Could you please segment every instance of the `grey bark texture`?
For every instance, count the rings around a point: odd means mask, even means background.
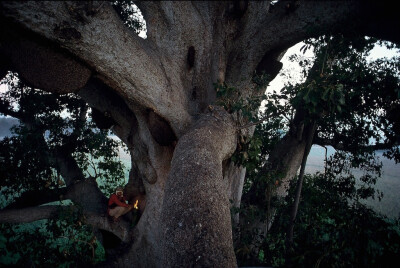
[[[128,245],[118,255],[110,258],[105,266],[170,267],[183,266],[206,266],[235,267],[236,262],[233,250],[229,198],[239,207],[244,175],[243,169],[230,165],[229,158],[235,149],[237,134],[235,126],[239,121],[213,105],[216,100],[215,83],[225,83],[236,88],[240,99],[257,94],[252,79],[254,74],[264,72],[273,78],[280,70],[279,56],[290,46],[306,38],[330,31],[352,30],[398,42],[399,35],[390,30],[399,28],[398,14],[376,1],[279,1],[272,6],[269,1],[164,1],[159,2],[137,1],[146,21],[148,38],[143,40],[126,27],[108,2],[91,1],[92,10],[87,10],[88,3],[81,1],[1,1],[0,6],[0,54],[2,59],[0,70],[16,70],[23,79],[38,88],[57,93],[76,92],[100,115],[106,113],[111,114],[114,132],[128,145],[132,159],[132,170],[127,189],[131,196],[146,193],[146,207],[138,224],[129,234]],[[284,163],[292,167],[290,173],[298,170],[306,143],[291,144],[291,138],[285,147],[277,148],[276,152],[282,152],[287,158]],[[101,202],[104,197],[99,197],[98,188],[89,183],[81,187],[76,183],[75,192],[78,199],[82,193],[96,193],[85,197]],[[251,129],[240,130],[242,135],[251,135]],[[297,4],[292,8],[288,8],[288,3]],[[97,211],[102,208],[93,204]]]
[[[166,184],[163,208],[161,215],[163,235],[163,264],[168,267],[187,266],[212,267],[216,266],[227,267],[235,266],[235,257],[232,246],[232,235],[231,220],[229,211],[230,206],[226,190],[229,180],[224,180],[222,166],[222,161],[228,158],[236,148],[236,129],[232,117],[223,110],[215,110],[203,116],[196,123],[192,129],[180,139],[175,150],[170,173]]]

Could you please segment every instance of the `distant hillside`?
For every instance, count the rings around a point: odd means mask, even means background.
[[[18,124],[18,120],[14,118],[8,117],[0,117],[0,138],[11,135],[10,128],[13,126]]]

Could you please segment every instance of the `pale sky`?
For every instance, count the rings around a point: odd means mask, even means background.
[[[300,74],[302,68],[296,63],[294,63],[289,60],[289,56],[295,53],[301,54],[300,49],[305,43],[301,42],[288,49],[281,61],[283,63],[283,67],[281,71],[277,76],[270,84],[267,90],[270,91],[274,90],[279,91],[283,87],[285,82],[285,78],[280,75],[287,70],[291,70],[290,75],[292,76],[293,80],[297,82],[301,82],[301,78]],[[385,57],[390,58],[396,56],[400,56],[400,51],[395,49],[390,50],[384,47],[376,45],[371,51],[370,56],[366,57],[371,60],[375,60],[376,59]],[[303,56],[311,59],[313,56],[313,52],[309,50]]]
[[[301,78],[300,74],[302,68],[296,63],[294,63],[289,60],[289,56],[296,53],[301,54],[300,49],[304,44],[305,43],[301,42],[297,44],[288,49],[288,50],[280,61],[284,64],[281,71],[270,83],[267,90],[270,91],[275,90],[279,92],[284,86],[285,80],[285,78],[281,75],[282,73],[290,70],[290,74],[295,81],[297,82],[301,82]],[[307,50],[304,56],[308,58],[312,58],[314,55],[312,51],[308,50]]]
[[[3,84],[1,84],[0,87],[0,93],[2,93],[6,92],[8,88],[7,85]]]

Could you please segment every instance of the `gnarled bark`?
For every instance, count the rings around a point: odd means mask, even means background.
[[[26,223],[33,222],[38,220],[55,218],[59,212],[63,210],[68,208],[67,206],[51,205],[47,205],[45,206],[28,207],[21,209],[6,209],[0,211],[0,223]],[[106,216],[91,212],[84,212],[85,219],[85,223],[91,225],[96,228],[108,231],[114,234],[124,242],[128,242],[130,238],[129,233],[129,223],[123,220],[118,223],[118,225],[110,223],[110,222]]]
[[[375,10],[376,1],[291,1],[297,5],[294,9],[288,9],[285,1],[278,1],[272,8],[268,1],[242,3],[206,1],[182,2],[138,2],[146,20],[148,31],[145,41],[128,30],[108,3],[93,2],[93,12],[87,12],[85,2],[21,2],[3,1],[0,5],[1,20],[16,28],[15,38],[35,49],[39,61],[48,62],[46,50],[57,59],[56,73],[60,72],[60,66],[81,66],[82,70],[78,85],[57,89],[46,86],[38,80],[30,79],[32,84],[50,91],[76,92],[101,113],[109,112],[114,122],[113,130],[127,144],[132,156],[134,175],[130,179],[129,187],[143,187],[146,194],[146,209],[131,236],[133,242],[116,258],[111,260],[110,265],[167,266],[184,265],[235,266],[230,227],[228,192],[239,192],[240,182],[234,190],[228,190],[229,185],[236,185],[231,180],[239,171],[223,176],[223,160],[229,158],[235,147],[233,123],[224,112],[216,111],[208,113],[208,107],[217,99],[213,84],[225,82],[237,90],[238,99],[257,94],[252,79],[254,73],[264,71],[273,77],[280,69],[279,58],[282,51],[305,38],[322,34],[328,29],[341,30],[346,23],[352,23],[354,29],[360,29],[398,41],[400,35],[376,30],[390,22],[398,24],[396,14],[390,13],[387,20],[380,17],[388,8],[381,5]],[[286,158],[285,165],[299,166],[305,143],[290,135],[285,141],[294,153],[275,156],[276,160]],[[26,74],[31,73],[30,67],[17,63],[20,59],[4,37],[0,48],[1,54],[9,54],[9,60],[2,64]],[[91,191],[97,196],[97,188],[89,183],[85,186],[76,185],[76,194],[84,188],[90,198]],[[35,70],[44,78],[48,70],[38,63]],[[379,12],[375,21],[368,18],[374,11]],[[275,160],[273,169],[281,168],[281,162]],[[73,72],[64,78],[69,81],[77,72]],[[212,198],[214,205],[206,205],[205,201]],[[285,148],[281,147],[276,152],[285,153]],[[32,35],[28,38],[23,34],[27,31]],[[77,195],[74,196],[81,202],[86,202]],[[244,131],[244,135],[251,135],[251,131]],[[97,212],[101,207],[93,204]]]
[[[175,150],[170,173],[166,185],[162,214],[163,246],[163,267],[190,266],[196,265],[207,267],[213,266],[236,267],[236,261],[232,246],[232,237],[231,220],[229,210],[230,206],[226,190],[229,180],[223,180],[222,161],[230,156],[236,148],[236,129],[232,118],[224,111],[214,110],[209,114],[203,115],[189,132],[180,139]]]

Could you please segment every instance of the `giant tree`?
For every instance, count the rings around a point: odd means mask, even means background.
[[[16,70],[26,82],[38,88],[52,92],[77,94],[110,121],[114,131],[128,147],[132,156],[132,167],[128,190],[139,193],[142,185],[146,195],[146,208],[138,224],[128,237],[123,252],[108,261],[116,265],[128,265],[136,262],[140,266],[237,266],[233,250],[229,198],[235,206],[239,205],[245,170],[229,161],[238,144],[253,132],[245,112],[238,109],[225,110],[216,104],[218,95],[214,87],[232,90],[231,103],[241,103],[245,106],[248,99],[263,94],[259,77],[268,76],[270,80],[279,72],[281,65],[278,60],[288,47],[311,36],[318,36],[327,31],[355,31],[399,43],[399,35],[391,30],[399,26],[395,11],[390,6],[372,1],[305,1],[157,2],[139,1],[135,2],[142,12],[147,25],[147,39],[142,39],[129,30],[108,2],[1,2],[1,33],[2,75],[8,70]],[[291,152],[280,157],[292,167],[291,173],[300,166],[299,157],[304,152],[306,134],[293,146],[290,140],[279,150]]]

